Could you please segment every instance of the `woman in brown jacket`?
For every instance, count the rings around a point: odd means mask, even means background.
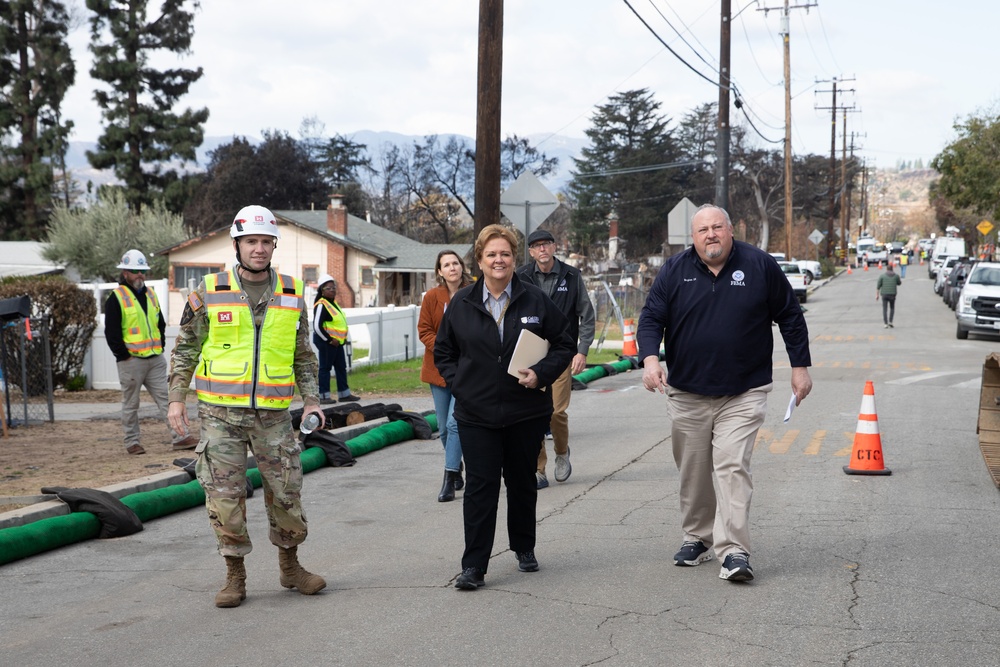
[[[453,417],[454,401],[450,389],[434,365],[434,345],[437,332],[451,298],[459,289],[471,283],[462,258],[453,250],[444,250],[438,254],[435,269],[439,285],[427,291],[422,301],[417,333],[425,347],[420,377],[421,381],[429,383],[434,402],[439,434],[445,451],[445,470],[443,484],[438,496],[438,502],[447,502],[455,499],[455,491],[463,488],[462,469],[462,454],[457,425]]]

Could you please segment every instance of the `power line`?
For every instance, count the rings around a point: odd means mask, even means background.
[[[703,160],[687,160],[682,161],[637,167],[629,167],[595,172],[577,173],[576,176],[581,178],[590,177],[616,176],[650,171],[689,166],[696,166],[707,163]]]
[[[682,63],[697,75],[710,83],[714,86],[719,87],[719,84],[706,76],[695,68],[677,53],[649,24],[637,11],[628,0],[622,0],[626,5],[654,37],[672,54]]]

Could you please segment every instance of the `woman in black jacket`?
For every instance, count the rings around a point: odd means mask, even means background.
[[[499,224],[485,227],[475,241],[475,257],[483,273],[482,280],[457,292],[451,301],[437,335],[434,350],[435,364],[455,396],[454,416],[458,424],[467,474],[463,509],[465,541],[461,572],[456,581],[456,588],[471,590],[483,586],[495,534],[501,474],[507,490],[509,545],[522,572],[535,572],[539,567],[534,555],[536,491],[535,470],[539,449],[553,411],[551,395],[545,390],[568,366],[576,350],[564,315],[540,289],[520,281],[514,274],[519,243],[515,233]],[[518,378],[507,372],[520,332],[526,329],[550,342],[546,356],[529,368],[517,369]]]

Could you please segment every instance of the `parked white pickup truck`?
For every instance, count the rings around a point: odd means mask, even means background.
[[[807,300],[807,287],[812,282],[812,278],[806,273],[795,263],[779,261],[778,263],[788,279],[799,302],[803,305]]]
[[[777,261],[782,262],[787,261],[794,264],[797,264],[804,273],[808,274],[810,281],[816,278],[821,277],[822,273],[822,268],[820,262],[812,260],[799,260],[795,259],[787,260],[784,253],[770,253]]]

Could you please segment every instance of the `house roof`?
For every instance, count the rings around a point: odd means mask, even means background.
[[[47,244],[35,241],[6,241],[0,243],[0,278],[18,276],[25,276],[55,274],[60,274],[64,272],[65,266],[46,259],[41,255]]]
[[[273,210],[274,215],[283,223],[293,225],[337,242],[345,246],[370,255],[378,260],[374,267],[375,271],[398,272],[433,271],[438,253],[445,249],[453,250],[464,258],[470,254],[473,244],[425,244],[369,222],[361,218],[348,214],[347,227],[347,236],[329,231],[327,227],[327,212],[323,210],[298,211],[294,210]],[[188,240],[157,251],[153,255],[160,255],[224,233],[228,233],[228,226]]]

